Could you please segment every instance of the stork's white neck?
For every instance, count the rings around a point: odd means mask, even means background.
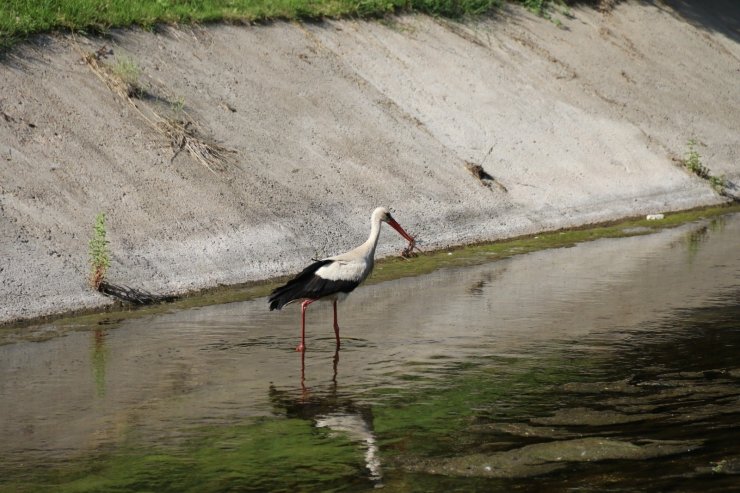
[[[387,214],[386,210],[382,208],[377,208],[371,216],[371,230],[368,239],[363,243],[349,252],[330,258],[348,261],[354,261],[361,258],[365,259],[365,264],[367,269],[362,278],[366,277],[372,269],[374,261],[374,257],[380,233],[382,218]]]
[[[366,242],[362,246],[368,253],[371,259],[374,258],[376,248],[378,241],[381,228],[381,223],[380,214],[374,213],[371,218],[371,229],[370,234]]]

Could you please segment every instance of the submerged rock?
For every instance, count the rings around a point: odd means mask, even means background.
[[[651,413],[627,414],[615,411],[605,410],[596,410],[588,408],[579,407],[559,410],[549,417],[535,418],[530,421],[536,424],[554,426],[570,426],[574,425],[583,426],[604,426],[637,422],[664,417],[664,414]]]
[[[499,433],[523,437],[549,438],[558,439],[578,437],[582,435],[547,426],[534,426],[523,423],[488,423],[471,426],[469,431],[477,433]]]
[[[565,467],[572,462],[588,462],[619,459],[628,460],[645,459],[688,452],[699,447],[701,443],[697,441],[647,441],[636,443],[606,438],[587,437],[578,439],[540,443],[493,454],[475,454],[450,458],[425,460],[406,467],[413,471],[453,476],[515,478],[545,474]]]
[[[716,474],[730,474],[735,475],[740,474],[740,457],[732,457],[723,459],[716,463],[711,469],[712,472]]]
[[[565,384],[562,386],[562,390],[573,393],[583,393],[587,394],[598,393],[634,393],[642,391],[632,383],[630,379],[625,379],[623,380],[608,382],[574,382]]]

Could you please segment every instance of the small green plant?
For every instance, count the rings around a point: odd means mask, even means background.
[[[711,186],[720,194],[725,195],[725,190],[728,186],[728,182],[724,176],[716,176],[711,174],[711,170],[702,163],[700,154],[696,149],[698,144],[694,139],[690,139],[687,143],[688,148],[683,163],[687,169],[696,175],[708,181]]]
[[[729,185],[725,176],[724,175],[720,176],[716,176],[710,175],[709,180],[711,186],[720,193],[724,194],[725,190]]]
[[[710,175],[710,170],[702,164],[700,155],[696,149],[697,143],[693,138],[687,142],[688,150],[686,153],[684,161],[684,165],[687,169],[701,178],[708,179]]]
[[[133,97],[138,95],[143,91],[140,83],[141,69],[135,61],[129,57],[125,56],[118,56],[115,63],[111,68],[112,72],[126,88],[128,95]]]
[[[110,264],[108,248],[108,243],[106,236],[105,213],[99,213],[96,217],[92,237],[89,242],[89,251],[91,270],[90,283],[95,290],[99,290],[100,286],[104,279],[108,268]]]
[[[178,114],[183,112],[184,110],[185,105],[185,101],[184,97],[180,96],[175,100],[175,101],[171,102],[171,108],[174,113]]]

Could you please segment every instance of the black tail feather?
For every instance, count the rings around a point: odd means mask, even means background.
[[[272,291],[268,301],[271,310],[280,310],[282,307],[290,302],[303,297],[304,286],[314,275],[317,270],[323,266],[332,262],[332,260],[324,259],[313,263],[284,285],[279,287]]]

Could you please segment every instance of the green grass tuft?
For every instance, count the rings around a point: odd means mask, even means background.
[[[105,277],[108,268],[110,263],[108,248],[108,242],[106,237],[105,214],[100,212],[96,217],[92,237],[89,242],[89,251],[91,270],[90,283],[94,290],[98,290]]]
[[[687,169],[701,178],[707,179],[710,175],[710,170],[702,164],[700,155],[696,149],[697,142],[692,139],[687,142],[688,151],[686,153],[684,161],[684,165]]]
[[[141,74],[141,70],[137,63],[132,58],[125,56],[121,56],[117,58],[111,70],[115,76],[119,78],[121,82],[130,88],[129,91],[137,93],[141,91],[140,78]]]
[[[694,139],[690,139],[687,144],[688,150],[685,155],[683,162],[684,167],[691,172],[701,178],[707,180],[712,187],[721,195],[725,195],[728,182],[724,176],[717,176],[712,174],[710,169],[703,164],[699,153],[696,148],[698,144]]]

